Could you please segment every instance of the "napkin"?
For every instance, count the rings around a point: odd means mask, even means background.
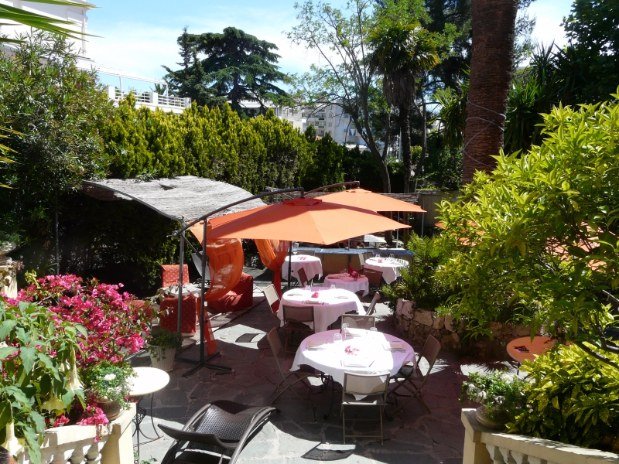
[[[322,348],[322,343],[318,340],[308,340],[306,347],[309,349],[317,349]]]
[[[370,367],[373,362],[374,361],[370,359],[365,357],[348,357],[342,360],[342,367]]]
[[[389,342],[385,345],[385,349],[393,351],[405,351],[406,347],[404,343],[399,341],[392,341],[394,342]]]
[[[367,331],[365,329],[355,328],[348,328],[347,330],[349,335],[353,337],[360,337],[366,334]]]

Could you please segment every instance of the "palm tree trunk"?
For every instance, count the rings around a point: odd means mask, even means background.
[[[467,115],[464,138],[463,183],[471,182],[475,171],[480,170],[491,172],[494,168],[497,161],[491,157],[498,154],[503,142],[503,133],[508,91],[512,73],[513,61],[513,46],[515,30],[515,22],[518,5],[518,0],[472,0],[472,27],[473,39],[469,91],[466,111]]]
[[[399,113],[400,132],[403,167],[403,192],[406,193],[410,192],[410,179],[412,167],[411,152],[410,123],[410,105],[400,105],[398,109]]]

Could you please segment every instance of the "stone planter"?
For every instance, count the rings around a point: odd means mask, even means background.
[[[475,409],[475,417],[479,424],[490,429],[496,430],[500,430],[504,429],[504,425],[491,419],[488,415],[487,410],[485,406],[480,406]]]

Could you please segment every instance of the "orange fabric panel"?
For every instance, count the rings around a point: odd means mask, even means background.
[[[257,239],[255,242],[262,262],[267,268],[273,272],[273,279],[272,281],[280,297],[282,296],[281,283],[282,278],[281,273],[281,269],[290,247],[290,241],[276,240]],[[278,307],[274,307],[273,310],[277,311]]]
[[[205,301],[212,301],[220,298],[233,288],[239,281],[242,273],[244,261],[244,257],[241,240],[239,239],[222,239],[210,240],[209,235],[211,228],[210,223],[207,227],[207,239],[206,254],[208,258],[211,280],[211,284],[205,296]],[[193,234],[202,244],[203,236],[203,221],[189,228]]]

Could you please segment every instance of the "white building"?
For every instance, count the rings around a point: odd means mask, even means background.
[[[325,107],[317,108],[298,107],[294,108],[284,107],[275,109],[277,116],[292,123],[294,127],[303,132],[311,125],[315,128],[318,137],[322,137],[329,134],[336,143],[346,145],[350,147],[358,146],[361,148],[365,148],[365,143],[361,136],[357,133],[351,118],[338,105],[329,105]]]
[[[16,0],[0,0],[0,3],[62,21],[68,21],[68,24],[61,24],[65,28],[73,30],[80,34],[67,39],[73,44],[73,50],[77,56],[77,65],[82,69],[95,71],[99,75],[113,76],[118,82],[118,86],[108,86],[107,91],[109,98],[116,103],[126,97],[128,93],[134,93],[136,101],[136,106],[143,106],[153,109],[159,109],[179,113],[191,104],[191,100],[187,98],[181,98],[167,95],[167,90],[163,96],[153,91],[133,91],[128,87],[127,82],[139,81],[153,87],[158,84],[166,84],[162,81],[135,76],[119,71],[100,68],[88,55],[86,36],[88,23],[86,1],[82,0],[73,0],[84,5],[65,6]],[[0,35],[12,37],[29,33],[32,28],[6,20],[5,24],[0,25]]]

